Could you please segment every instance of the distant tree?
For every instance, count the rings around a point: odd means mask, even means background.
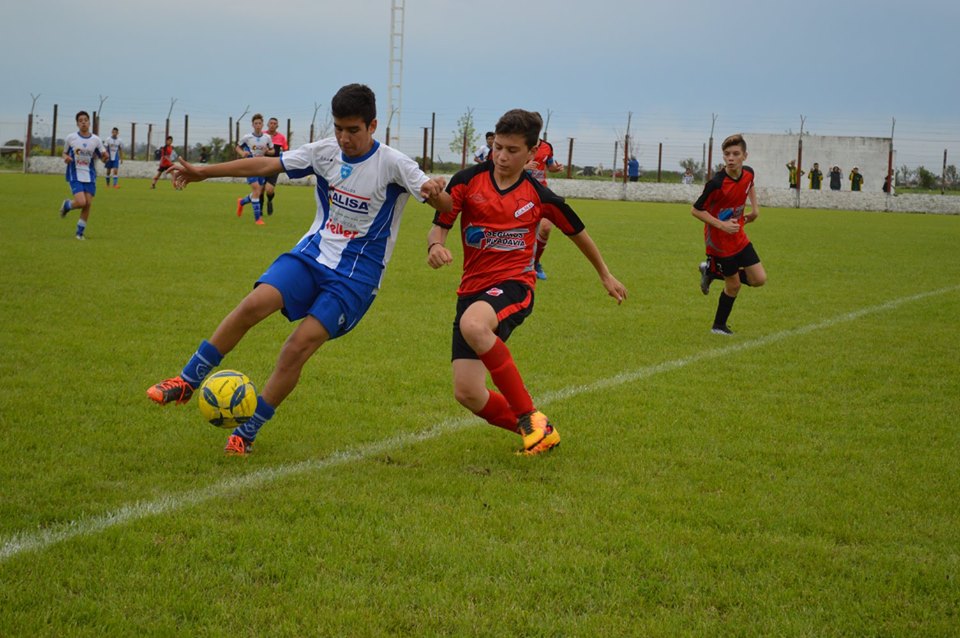
[[[453,133],[453,138],[449,145],[450,150],[458,155],[456,157],[462,157],[464,140],[466,139],[468,153],[477,145],[479,136],[475,126],[472,108],[468,108],[466,112],[457,120],[457,128]]]
[[[895,179],[897,183],[905,186],[915,183],[915,172],[907,166],[904,165],[895,171]]]
[[[937,188],[938,176],[925,168],[924,166],[919,166],[917,169],[917,174],[918,186],[923,189],[932,189]]]

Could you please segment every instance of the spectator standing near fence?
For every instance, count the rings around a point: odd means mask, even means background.
[[[106,163],[108,156],[106,149],[98,136],[90,132],[90,117],[86,111],[81,111],[76,114],[75,120],[79,131],[69,134],[65,140],[62,157],[66,165],[65,177],[70,186],[73,198],[63,200],[59,212],[61,218],[65,218],[69,210],[81,209],[75,235],[78,240],[85,240],[85,231],[96,192],[96,173],[94,159],[99,156]]]
[[[681,183],[689,185],[689,184],[693,184],[694,179],[694,175],[691,168],[687,167],[684,173],[681,178]]]
[[[829,174],[830,184],[830,189],[834,191],[840,191],[842,187],[842,171],[839,166],[834,165],[831,169]]]
[[[112,172],[113,186],[115,189],[119,188],[118,181],[118,172],[121,161],[123,144],[119,136],[119,129],[114,126],[110,137],[104,140],[104,145],[107,150],[108,158],[105,164],[105,171],[106,187],[110,187],[111,172]]]
[[[811,190],[821,190],[823,175],[819,168],[819,164],[815,162],[808,176]]]
[[[268,121],[266,134],[269,136],[273,144],[272,156],[279,156],[289,148],[286,136],[278,130],[278,119],[272,116]],[[267,196],[267,216],[272,215],[274,211],[273,206],[273,202],[278,175],[273,175],[265,178],[264,191]]]
[[[707,260],[699,265],[701,292],[707,296],[712,279],[723,279],[725,289],[721,292],[712,328],[713,334],[734,335],[727,322],[742,284],[754,287],[762,286],[766,281],[765,270],[755,249],[744,231],[744,225],[755,221],[759,214],[754,182],[754,170],[743,164],[747,157],[746,141],[737,133],[725,139],[722,144],[724,167],[707,182],[699,199],[692,205],[691,214],[704,223],[704,236]],[[751,203],[751,213],[744,215],[747,199]]]
[[[628,161],[627,167],[628,177],[630,182],[638,182],[639,178],[639,171],[640,167],[639,162],[635,156],[631,156]]]
[[[857,192],[861,191],[864,183],[863,175],[859,172],[859,168],[855,166],[852,170],[849,176],[849,179],[851,183],[851,191]]]
[[[794,189],[799,189],[799,179],[805,173],[797,169],[796,161],[791,159],[786,165],[788,172],[788,178],[789,188]]]

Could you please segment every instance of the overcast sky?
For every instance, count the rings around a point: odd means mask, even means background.
[[[717,116],[715,138],[739,131],[775,133],[799,130],[801,114],[806,118],[805,129],[815,134],[889,136],[894,117],[898,162],[938,168],[946,147],[952,163],[960,163],[960,37],[960,3],[954,1],[808,0],[804,2],[687,0],[656,2],[486,0],[482,2],[405,0],[400,148],[414,155],[422,144],[422,129],[436,112],[439,156],[453,159],[446,145],[460,115],[473,108],[478,130],[490,129],[503,111],[518,106],[550,114],[549,138],[565,150],[567,138],[574,137],[581,165],[612,154],[613,141],[625,131],[629,113],[633,137],[650,146],[660,142],[692,156],[709,136],[713,113]],[[35,0],[8,4],[4,10],[0,131],[5,139],[20,136],[34,95],[40,132],[49,127],[54,103],[60,105],[59,136],[73,129],[72,115],[79,109],[96,110],[103,95],[103,125],[117,125],[127,137],[132,121],[162,125],[171,107],[175,135],[180,142],[184,114],[190,114],[191,142],[215,135],[226,137],[226,120],[249,109],[292,120],[295,141],[304,142],[317,103],[321,122],[334,92],[345,83],[362,81],[377,92],[382,139],[388,118],[391,0],[286,0],[274,3],[243,0],[167,0],[163,2]]]

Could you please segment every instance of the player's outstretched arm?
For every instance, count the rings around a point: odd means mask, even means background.
[[[585,229],[570,238],[595,268],[608,294],[616,300],[619,305],[627,298],[627,288],[613,276],[606,265],[598,248]]]
[[[438,177],[427,180],[421,187],[420,194],[426,203],[441,213],[451,211],[453,205],[452,198],[449,193],[445,192],[446,182],[444,178]]]
[[[176,188],[182,188],[192,182],[196,182],[215,177],[264,177],[283,172],[283,166],[278,157],[262,157],[241,159],[217,164],[203,165],[194,165],[178,157],[178,164],[174,164],[171,170],[173,183]]]

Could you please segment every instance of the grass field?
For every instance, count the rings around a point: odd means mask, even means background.
[[[202,422],[195,405],[157,407],[143,395],[148,385],[174,374],[277,254],[293,246],[314,217],[311,189],[280,188],[276,213],[262,229],[232,213],[241,185],[197,184],[182,192],[132,179],[96,198],[85,243],[72,239],[76,213],[61,221],[56,211],[68,188],[60,177],[0,175],[4,203],[0,247],[0,636],[956,636],[960,627],[960,217],[769,209],[748,229],[770,275],[766,288],[743,291],[731,318],[733,339],[709,334],[718,290],[705,299],[697,288],[702,232],[685,205],[573,201],[631,298],[618,308],[573,245],[556,233],[544,260],[550,278],[539,285],[536,312],[509,342],[533,395],[564,435],[559,450],[534,460],[512,455],[519,440],[468,415],[451,397],[448,340],[459,268],[434,271],[425,266],[425,236],[433,216],[425,206],[409,204],[381,296],[356,331],[324,347],[308,365],[299,386],[262,432],[252,458],[224,458],[225,433]],[[291,326],[278,315],[254,329],[224,363],[263,383]]]

